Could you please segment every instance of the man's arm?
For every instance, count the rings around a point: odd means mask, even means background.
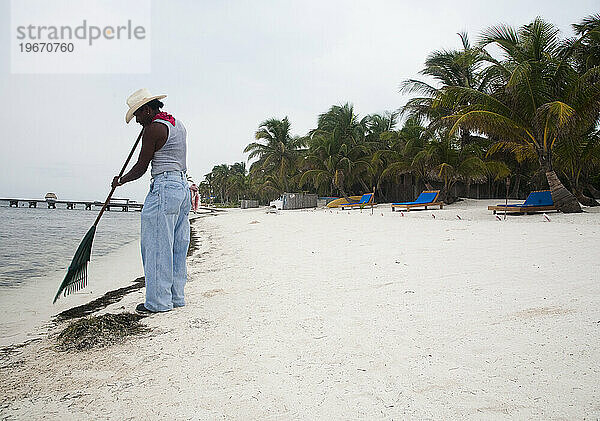
[[[120,181],[117,176],[113,180],[112,186],[119,186],[139,178],[145,174],[156,150],[160,149],[166,141],[168,134],[168,129],[162,123],[152,123],[144,129],[141,150],[137,161],[128,173],[120,177]]]

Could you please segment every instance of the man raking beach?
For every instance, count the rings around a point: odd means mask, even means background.
[[[137,162],[128,173],[120,177],[115,175],[112,184],[113,188],[135,180],[145,174],[150,164],[152,178],[149,191],[145,200],[141,216],[141,251],[145,275],[146,293],[145,303],[138,304],[136,311],[144,313],[164,312],[185,305],[184,288],[187,279],[186,256],[190,239],[189,213],[191,206],[190,191],[186,176],[186,130],[183,123],[161,109],[164,105],[161,101],[166,95],[153,96],[147,89],[140,89],[127,98],[129,109],[125,115],[128,124],[135,115],[136,122],[143,126],[142,146]]]

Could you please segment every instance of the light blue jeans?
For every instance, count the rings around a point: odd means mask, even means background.
[[[149,310],[157,312],[167,311],[185,305],[184,294],[184,288],[187,278],[186,259],[190,238],[189,212],[191,207],[190,191],[185,173],[176,171],[168,171],[153,177],[148,195],[145,200],[141,215],[141,251],[145,275],[146,294],[145,307]]]

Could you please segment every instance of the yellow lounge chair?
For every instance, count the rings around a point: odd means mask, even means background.
[[[328,203],[327,206],[329,208],[337,208],[343,205],[351,203],[356,203],[360,200],[362,196],[350,196],[347,198],[351,200],[351,202],[347,202],[349,201],[344,197],[336,199]]]
[[[365,193],[367,194],[363,194],[359,201],[355,203],[344,203],[339,205],[343,211],[344,209],[345,208],[359,208],[368,206],[372,207],[375,204],[373,198],[374,200],[374,193]]]

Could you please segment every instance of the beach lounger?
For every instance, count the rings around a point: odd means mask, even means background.
[[[500,204],[495,206],[488,206],[488,210],[492,210],[495,215],[498,211],[510,213],[527,213],[556,210],[551,195],[550,190],[544,190],[542,191],[535,191],[531,192],[524,203],[520,204],[514,204],[504,205]]]
[[[335,199],[327,204],[328,209],[329,208],[337,208],[341,206],[342,205],[353,203],[357,203],[362,197],[363,196],[349,196],[348,199],[344,198],[345,197]],[[350,199],[350,201],[347,200]]]
[[[344,209],[345,208],[359,208],[369,206],[373,207],[372,206],[376,203],[373,203],[374,193],[365,193],[367,194],[363,194],[359,201],[355,203],[344,203],[339,205],[343,211]]]
[[[393,212],[397,208],[405,208],[407,212],[411,208],[418,207],[423,207],[426,209],[430,206],[439,206],[440,209],[443,209],[443,202],[437,200],[440,190],[434,190],[432,191],[423,191],[416,200],[412,202],[392,203],[391,207]]]

